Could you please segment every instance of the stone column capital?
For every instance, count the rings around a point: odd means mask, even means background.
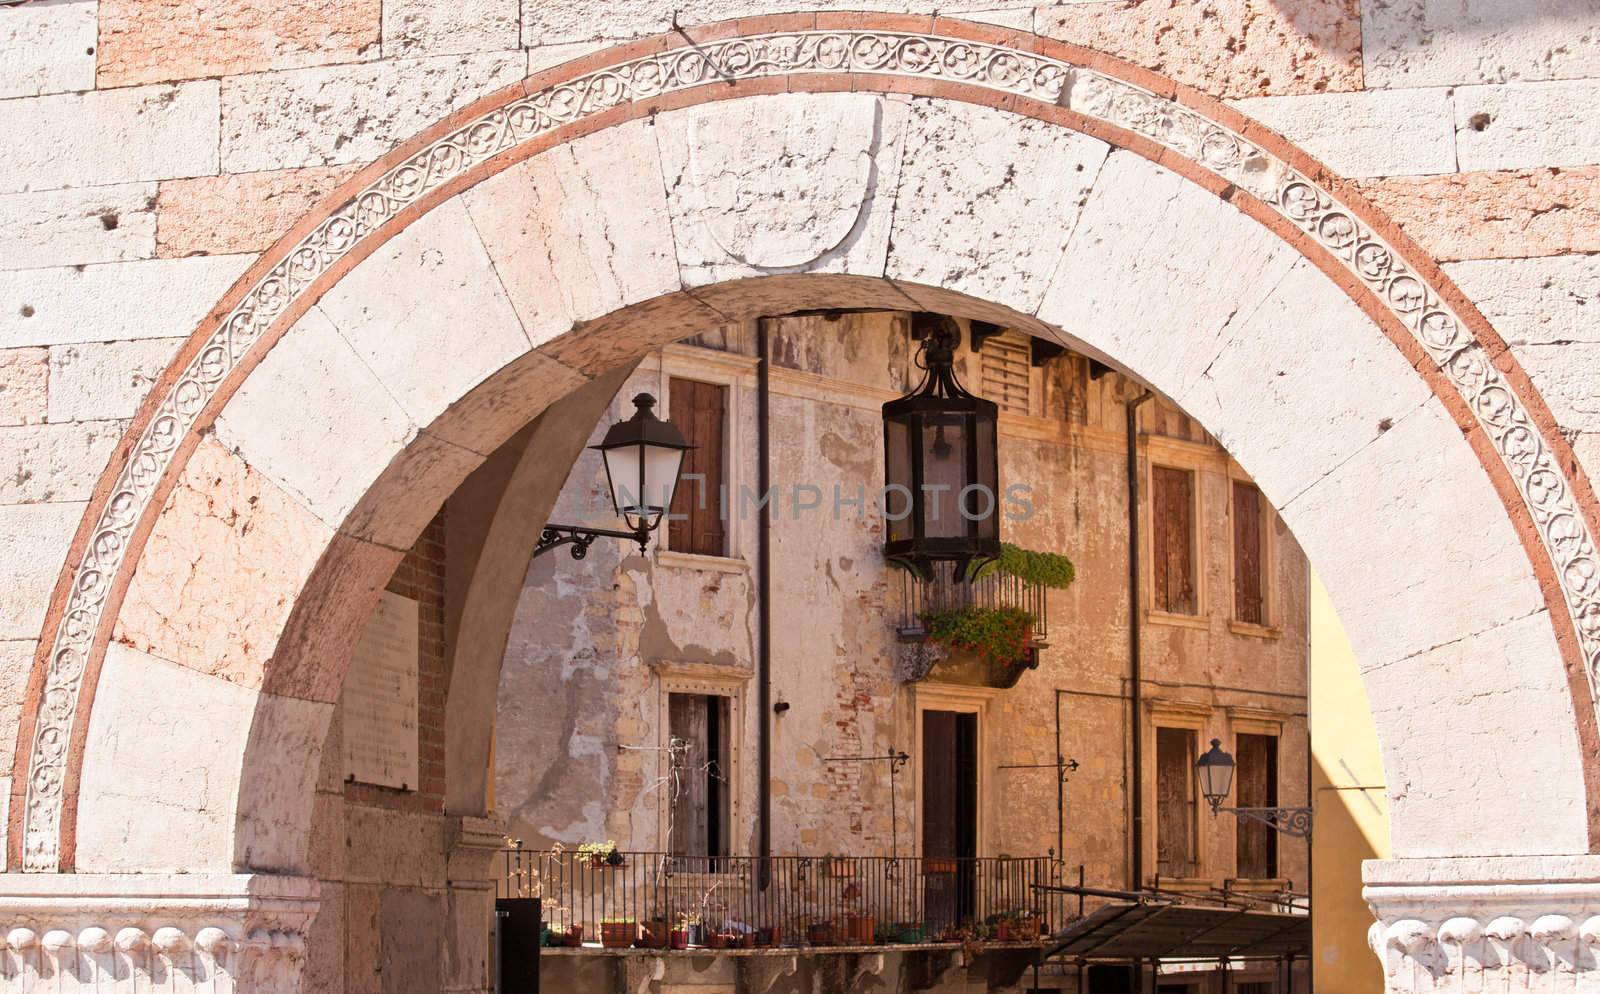
[[[1377,920],[1369,931],[1369,944],[1383,963],[1388,994],[1450,989],[1518,991],[1546,989],[1547,976],[1582,975],[1591,983],[1600,983],[1600,855],[1562,856],[1466,857],[1366,861],[1363,867],[1364,895]]]
[[[61,991],[129,992],[160,991],[177,982],[198,988],[200,979],[213,981],[216,994],[291,994],[298,991],[307,927],[319,909],[319,884],[311,878],[262,874],[0,874],[0,988],[30,990],[46,976],[59,983]]]

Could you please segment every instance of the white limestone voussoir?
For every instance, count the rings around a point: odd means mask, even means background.
[[[1277,506],[1284,504],[1433,397],[1429,388],[1368,315],[1318,268],[1301,258],[1253,311],[1237,314],[1222,331],[1222,349],[1197,378],[1187,381],[1172,398],[1207,426]]]
[[[96,693],[80,786],[77,867],[81,872],[226,872],[233,867],[234,817],[241,765],[257,705],[259,692],[113,642],[107,650]]]
[[[533,158],[483,182],[462,196],[468,212],[532,344],[538,345],[584,321],[596,319],[623,307],[681,289],[653,123],[637,120],[591,135]]]
[[[290,494],[332,528],[338,528],[379,473],[414,436],[417,429],[384,386],[320,310],[313,308],[281,339],[224,408],[215,425],[217,439]]]
[[[1061,127],[995,109],[944,100],[912,99],[887,262],[888,278],[941,287],[1028,313],[1036,311],[1109,148],[1107,143]]]
[[[1170,396],[1184,395],[1220,350],[1228,322],[1245,319],[1285,276],[1297,255],[1281,238],[1228,204],[1175,173],[1134,154],[1117,151],[1108,156],[1055,271],[1036,316],[1103,355],[1109,355]]]
[[[161,259],[82,266],[77,265],[19,272],[0,272],[0,347],[114,341],[187,336],[228,288],[244,272],[253,257],[243,255]]]
[[[1481,465],[1440,402],[1432,398],[1281,507],[1281,512],[1336,602],[1359,663],[1367,670],[1539,611],[1545,605],[1526,553]],[[1425,571],[1396,569],[1394,563],[1437,562],[1441,567]]]
[[[213,79],[173,85],[165,84],[0,101],[0,134],[12,136],[6,143],[5,168],[0,171],[0,194],[209,175],[218,170],[219,84]]]
[[[451,199],[423,216],[350,272],[324,296],[317,306],[417,425],[429,424],[466,391],[532,347],[460,200]]]
[[[667,198],[684,286],[695,287],[749,276],[801,272],[883,276],[909,107],[906,100],[869,94],[825,93],[757,97],[702,105],[659,115],[656,120]]]
[[[242,772],[237,812],[235,866],[310,874],[315,869],[309,861],[307,826],[311,824],[316,793],[306,787],[315,782],[325,738],[338,705],[264,693],[256,701],[256,712],[244,754],[251,760]]]

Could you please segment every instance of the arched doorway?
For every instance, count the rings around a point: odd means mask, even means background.
[[[863,306],[933,310],[995,320],[1067,342],[1128,369],[1197,415],[1249,468],[1324,574],[1364,665],[1395,794],[1395,852],[1417,859],[1589,852],[1594,710],[1586,675],[1594,576],[1588,491],[1534,393],[1484,322],[1427,260],[1305,157],[1220,105],[1096,54],[958,22],[807,15],[725,24],[581,59],[468,108],[365,171],[248,272],[163,378],[85,518],[47,623],[20,741],[8,866],[35,871],[293,874],[305,865],[314,762],[355,629],[400,555],[447,493],[529,418],[639,354],[715,321],[818,307]],[[173,753],[211,756],[202,804],[148,772]],[[975,189],[961,162],[994,146],[1026,168],[1001,190]],[[151,695],[195,701],[205,720],[178,717],[160,739],[118,734],[148,721]],[[296,913],[284,911],[261,928],[266,952],[292,947]],[[315,908],[312,890],[281,882],[302,910]],[[217,618],[250,619],[218,642]]]

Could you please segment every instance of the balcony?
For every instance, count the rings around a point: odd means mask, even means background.
[[[1060,883],[1058,862],[1048,857],[960,859],[804,856],[699,858],[648,852],[620,852],[608,863],[566,851],[505,850],[500,897],[540,897],[546,953],[635,949],[671,951],[806,949],[815,952],[857,952],[873,947],[1001,946],[1034,945],[1068,919],[1068,898],[1041,888]],[[760,886],[762,863],[768,864],[768,886]]]
[[[1026,613],[1032,620],[1023,641],[1024,651],[1020,659],[1005,661],[960,657],[934,651],[912,652],[901,676],[909,682],[933,678],[956,683],[976,683],[1006,689],[1015,686],[1024,671],[1037,668],[1039,652],[1049,645],[1047,586],[994,570],[969,582],[958,581],[953,562],[936,562],[932,579],[922,579],[907,571],[901,572],[902,598],[896,633],[902,643],[920,643],[931,649],[927,620],[933,615],[944,615],[970,608],[989,610],[1012,609]]]

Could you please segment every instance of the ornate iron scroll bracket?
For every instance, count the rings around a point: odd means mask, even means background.
[[[1269,825],[1280,833],[1291,837],[1309,840],[1311,836],[1312,820],[1312,809],[1308,807],[1218,807],[1215,811],[1232,813],[1241,820],[1253,820]]]
[[[647,550],[651,530],[642,527],[635,531],[584,528],[551,524],[544,528],[532,556],[537,557],[560,546],[569,545],[571,558],[575,560],[585,560],[590,545],[600,537],[611,537],[637,542],[643,555]]]

